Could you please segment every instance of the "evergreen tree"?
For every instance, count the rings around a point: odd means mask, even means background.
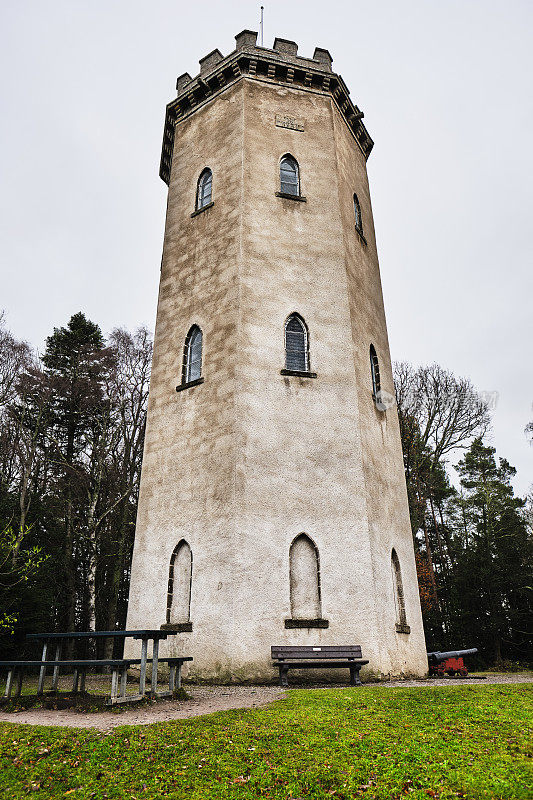
[[[58,622],[60,629],[75,630],[77,602],[79,598],[78,586],[87,567],[86,550],[81,536],[86,525],[85,490],[87,464],[84,457],[87,441],[103,411],[105,372],[109,365],[100,328],[81,313],[74,314],[66,327],[56,328],[47,341],[43,362],[51,389],[50,406],[51,421],[50,434],[57,478],[56,487],[63,538],[62,580],[59,585],[58,610]]]
[[[504,658],[529,660],[533,657],[531,635],[528,631],[532,617],[533,555],[533,537],[524,512],[525,501],[515,496],[510,480],[516,472],[504,458],[496,462],[494,448],[484,445],[480,438],[476,438],[457,467],[461,478],[462,493],[453,498],[451,511],[455,521],[453,538],[457,556],[453,577],[454,608],[453,633],[462,644],[467,644],[466,636],[482,649],[487,659],[499,663]]]

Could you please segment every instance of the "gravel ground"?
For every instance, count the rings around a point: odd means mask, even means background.
[[[0,713],[0,721],[15,723],[50,726],[67,726],[81,728],[93,728],[104,731],[123,725],[141,725],[193,717],[233,709],[257,707],[285,697],[285,691],[276,686],[214,686],[186,685],[185,689],[189,695],[189,700],[163,700],[155,702],[151,705],[114,712],[84,713],[72,709],[60,711],[44,709],[36,709],[7,713]],[[533,682],[533,673],[514,673],[510,674],[488,674],[485,680],[476,675],[466,679],[438,679],[384,682],[378,685],[385,687],[420,687],[480,684],[513,684]],[[307,684],[308,688],[341,688],[342,684],[334,685]],[[366,686],[374,686],[379,684],[364,684],[359,691],[365,691]],[[293,688],[304,688],[301,684]]]

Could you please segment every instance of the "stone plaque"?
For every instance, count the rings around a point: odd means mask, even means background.
[[[275,118],[275,122],[276,126],[298,131],[304,131],[304,124],[303,120],[297,119],[288,115],[284,114],[276,114]]]

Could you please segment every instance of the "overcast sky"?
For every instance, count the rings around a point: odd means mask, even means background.
[[[525,494],[533,479],[533,452],[522,430],[533,417],[532,304],[533,66],[533,5],[531,1],[454,0],[343,2],[265,0],[265,47],[277,36],[297,41],[300,55],[311,57],[316,45],[331,50],[334,70],[341,73],[375,143],[368,165],[392,357],[419,365],[435,361],[461,376],[469,376],[479,390],[499,392],[491,442],[518,470],[516,489]],[[198,60],[216,47],[225,55],[234,49],[234,35],[245,28],[258,30],[259,2],[156,0],[0,0],[1,131],[0,135],[0,256],[2,265],[1,304],[13,333],[42,349],[46,336],[81,309],[107,333],[115,326],[154,326],[167,188],[158,175],[165,104],[175,96],[175,79],[181,72],[198,73]]]

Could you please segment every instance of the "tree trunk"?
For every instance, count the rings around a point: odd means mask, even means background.
[[[69,488],[67,502],[66,534],[65,537],[64,563],[65,571],[65,629],[70,632],[75,630],[76,590],[76,579],[73,554],[73,523],[72,525],[73,507],[70,488]],[[71,659],[74,649],[74,645],[73,641],[67,641],[67,657]]]
[[[130,523],[128,517],[128,498],[126,497],[123,502],[122,517],[120,529],[120,536],[117,556],[114,562],[113,566],[108,604],[107,609],[107,629],[111,630],[115,629],[117,621],[117,613],[118,601],[127,554],[128,530]],[[105,658],[112,658],[113,650],[114,643],[112,639],[106,639],[105,652]]]

